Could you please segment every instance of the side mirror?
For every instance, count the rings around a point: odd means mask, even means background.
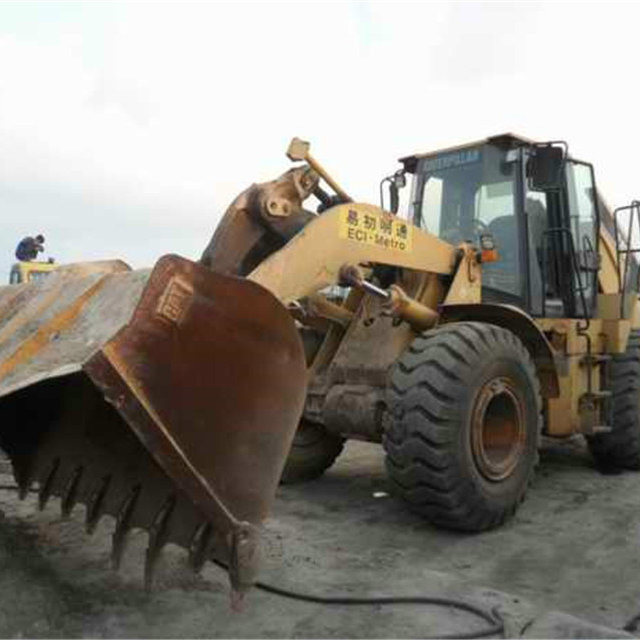
[[[390,209],[391,213],[396,214],[399,208],[399,190],[397,185],[394,181],[390,181],[389,185],[390,205]]]
[[[391,176],[383,179],[380,187],[381,207],[384,208],[382,194],[382,186],[384,182],[388,182],[389,186],[389,196],[390,206],[389,211],[394,214],[398,213],[399,205],[399,189],[406,187],[406,178],[404,170],[401,169]]]
[[[527,173],[529,180],[529,188],[536,191],[549,191],[561,189],[562,183],[562,172],[565,161],[565,152],[563,148],[548,144],[534,147],[534,151],[527,164]]]

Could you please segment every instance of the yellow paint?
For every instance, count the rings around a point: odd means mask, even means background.
[[[28,322],[33,322],[34,319],[40,317],[59,297],[66,283],[63,281],[59,281],[43,297],[37,296],[31,304],[28,303],[26,307],[17,314],[0,329],[0,344],[6,340]]]
[[[362,220],[367,216],[377,221],[389,219],[390,215],[376,206],[360,203],[337,205],[319,216],[310,223],[284,247],[264,260],[247,278],[270,290],[284,304],[307,296],[323,288],[337,283],[341,266],[348,263],[357,265],[375,263],[386,264],[424,272],[451,275],[456,259],[456,248],[444,241],[395,217],[396,227],[392,227],[392,233],[403,223],[407,228],[405,249],[386,247],[382,244],[349,239],[344,227],[350,210],[355,211]]]
[[[39,280],[53,271],[58,268],[59,265],[54,263],[33,261],[29,262],[25,261],[16,263],[12,268],[12,274],[17,274],[17,281],[12,281],[11,284],[17,284],[30,282]]]
[[[50,265],[52,270],[57,269],[55,279],[52,284],[47,283],[43,292],[30,299],[26,303],[0,330],[0,343],[6,341],[26,324],[31,323],[44,314],[58,299],[70,278],[80,278],[97,273],[118,273],[132,270],[127,264],[120,260],[111,260],[72,264],[66,266],[46,263],[19,263],[27,265],[32,264]],[[0,306],[0,318],[10,311],[13,300],[30,285],[26,282],[25,284],[13,287],[7,287],[15,290],[16,294],[6,298]]]
[[[36,331],[20,344],[13,354],[0,363],[0,381],[4,378],[19,365],[35,357],[43,348],[47,346],[54,335],[65,330],[73,324],[82,310],[85,304],[103,285],[106,277],[102,277],[71,304],[45,324],[39,327]]]
[[[475,249],[470,245],[464,245],[464,254],[462,259],[459,264],[452,283],[446,295],[444,304],[476,304],[482,302],[481,280],[482,272],[475,255]]]
[[[631,325],[631,320],[605,320],[598,318],[592,318],[587,329],[581,331],[577,330],[584,324],[584,320],[567,318],[535,318],[534,322],[542,331],[551,335],[550,341],[554,343],[554,335],[562,335],[565,339],[565,344],[561,349],[565,355],[587,354],[588,343],[584,336],[589,335],[591,342],[591,349],[594,354],[607,353],[613,354],[625,352]]]
[[[362,244],[377,246],[383,248],[406,252],[410,252],[412,248],[412,238],[413,226],[407,222],[394,216],[370,210],[364,211],[356,207],[345,207],[339,213],[339,238],[353,241]]]

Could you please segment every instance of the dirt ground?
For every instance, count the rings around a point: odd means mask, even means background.
[[[602,475],[595,469],[580,440],[560,444],[545,443],[536,480],[515,519],[501,529],[479,535],[457,534],[437,530],[411,514],[388,493],[381,447],[351,441],[335,466],[321,479],[301,485],[280,488],[272,518],[268,521],[263,581],[304,592],[328,595],[425,595],[459,597],[489,609],[495,605],[504,617],[509,638],[533,633],[538,637],[594,637],[611,635],[640,610],[640,474]],[[226,575],[211,565],[199,576],[193,576],[186,567],[184,551],[170,546],[165,552],[154,591],[147,595],[141,583],[146,534],[134,532],[119,574],[109,570],[109,552],[113,521],[105,517],[92,539],[83,534],[83,507],[77,506],[70,520],[60,520],[58,503],[53,499],[43,513],[37,513],[35,495],[19,503],[6,464],[0,472],[0,629],[1,637],[85,637],[198,638],[420,637],[477,631],[486,624],[470,615],[443,608],[407,606],[326,606],[291,601],[253,590],[242,614],[229,611]],[[538,623],[548,611],[559,611],[610,628],[599,633],[597,627],[557,632]]]

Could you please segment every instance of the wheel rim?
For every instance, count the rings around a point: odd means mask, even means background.
[[[507,378],[501,377],[492,379],[481,388],[477,396],[472,415],[471,428],[471,441],[473,455],[478,469],[485,478],[492,481],[501,481],[511,475],[518,463],[525,446],[526,432],[522,402],[516,393],[513,382]]]

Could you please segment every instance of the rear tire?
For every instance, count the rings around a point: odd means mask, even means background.
[[[394,492],[407,502],[410,508],[436,525],[458,530],[479,531],[500,525],[513,514],[523,499],[538,459],[537,451],[540,428],[541,398],[535,367],[527,350],[516,336],[508,330],[484,323],[460,322],[426,332],[415,340],[394,366],[391,375],[388,398],[391,419],[383,440],[386,456],[386,466]]]
[[[334,462],[343,449],[344,445],[344,439],[328,432],[322,425],[302,420],[297,430],[281,477],[281,484],[291,484],[313,479],[322,475]]]
[[[615,469],[640,470],[640,331],[636,330],[631,332],[625,353],[614,355],[610,364],[610,376],[613,406],[612,431],[587,437],[588,445],[597,463],[604,468]]]

